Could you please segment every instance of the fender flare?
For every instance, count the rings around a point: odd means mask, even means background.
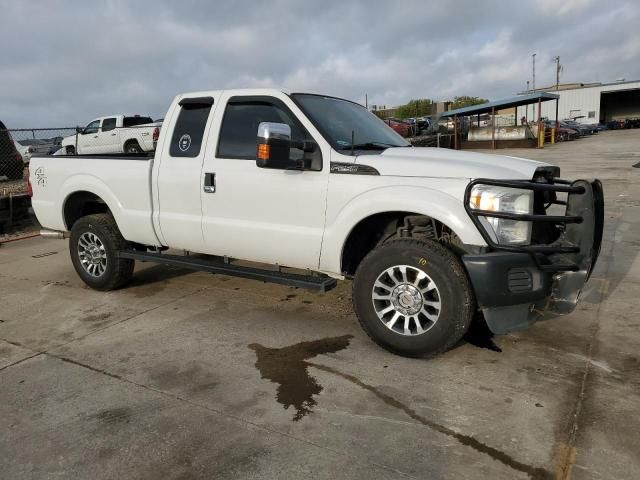
[[[321,271],[329,272],[340,275],[343,251],[347,240],[353,229],[363,220],[372,215],[389,212],[409,212],[430,217],[448,226],[466,244],[486,246],[486,243],[466,212],[461,200],[441,191],[426,187],[418,186],[383,186],[366,191],[351,199],[340,211],[331,222],[326,225],[319,267]]]
[[[103,181],[97,177],[89,174],[79,174],[71,177],[67,178],[61,187],[60,192],[62,200],[60,213],[62,222],[68,230],[64,216],[67,201],[74,193],[81,192],[86,192],[95,195],[105,202],[120,229],[122,222],[122,206],[113,193]]]

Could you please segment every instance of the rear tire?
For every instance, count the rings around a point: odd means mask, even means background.
[[[83,217],[75,222],[71,230],[71,235],[69,244],[71,259],[76,271],[80,277],[87,285],[96,290],[105,291],[117,289],[129,281],[132,276],[135,263],[134,260],[119,258],[118,252],[128,248],[129,244],[122,236],[112,215],[108,214],[95,214]]]
[[[134,154],[139,153],[143,153],[143,151],[137,141],[129,141],[125,146],[125,153],[129,153]]]
[[[359,265],[354,278],[352,295],[354,308],[360,324],[372,340],[392,353],[409,357],[429,357],[445,352],[459,342],[469,328],[475,309],[475,299],[465,271],[459,259],[451,252],[435,241],[409,238],[392,240],[371,251]]]
[[[76,150],[75,147],[71,146],[66,146],[65,149],[66,155],[74,155],[76,154]]]

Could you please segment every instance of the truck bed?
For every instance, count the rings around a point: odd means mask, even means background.
[[[152,224],[151,172],[154,158],[146,154],[135,155],[119,154],[107,155],[61,156],[32,157],[30,168],[30,179],[33,185],[40,185],[39,194],[33,198],[33,208],[43,227],[56,230],[68,230],[60,205],[65,205],[72,193],[87,190],[101,198],[107,205],[114,216],[124,237],[128,240],[151,245],[160,245]]]

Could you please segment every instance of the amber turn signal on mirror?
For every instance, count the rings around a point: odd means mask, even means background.
[[[270,145],[268,144],[258,144],[258,148],[257,157],[260,160],[268,160],[270,157]]]

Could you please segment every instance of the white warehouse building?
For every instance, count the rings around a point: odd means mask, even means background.
[[[553,87],[537,90],[556,94],[560,96],[557,107],[559,120],[574,118],[580,122],[589,124],[598,123],[604,123],[616,120],[635,119],[640,118],[640,80],[634,81],[621,81],[613,83],[569,84],[560,84],[557,89]],[[524,107],[518,107],[517,118],[526,117],[530,122],[538,119],[538,105]],[[556,102],[546,102],[541,105],[541,116],[556,120]]]

